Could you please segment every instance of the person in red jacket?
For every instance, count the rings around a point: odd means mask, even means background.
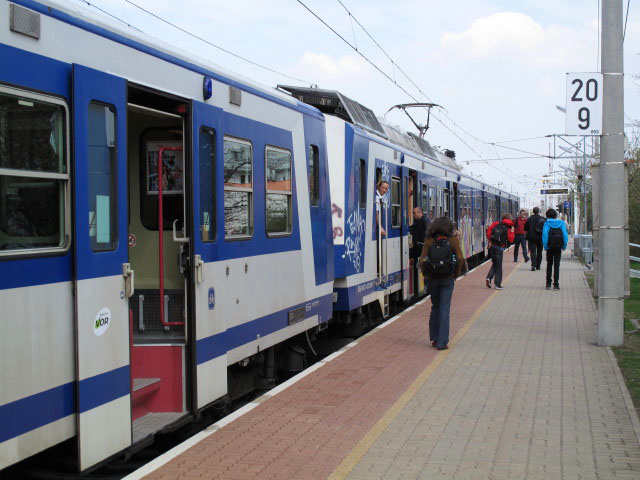
[[[491,289],[491,283],[495,275],[495,288],[502,291],[502,270],[503,252],[509,245],[514,243],[515,238],[514,227],[510,214],[503,214],[501,222],[496,221],[489,226],[486,233],[489,246],[489,255],[492,262],[492,265],[486,278],[486,286]]]
[[[518,262],[518,251],[520,246],[522,246],[522,253],[526,264],[530,260],[527,251],[525,234],[526,236],[526,231],[524,230],[524,226],[528,218],[525,210],[521,209],[518,216],[514,221],[515,244],[514,253],[514,262]]]

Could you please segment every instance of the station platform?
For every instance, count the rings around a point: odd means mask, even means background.
[[[505,252],[503,290],[486,289],[484,279],[490,266],[487,262],[456,282],[452,307],[451,348],[439,352],[429,343],[427,323],[431,303],[427,298],[316,365],[126,477],[130,479],[193,479],[198,478],[259,479],[400,479],[421,478],[454,479],[640,479],[640,424],[610,348],[596,347],[596,312],[581,266],[567,251],[561,262],[560,291],[545,290],[545,260],[540,271],[532,272],[529,264],[512,262],[513,255]]]

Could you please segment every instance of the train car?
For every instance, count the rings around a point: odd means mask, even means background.
[[[469,260],[483,259],[486,248],[485,229],[498,215],[497,208],[508,209],[517,203],[516,197],[463,174],[452,151],[438,152],[420,137],[400,131],[379,118],[368,108],[336,91],[280,85],[281,89],[289,92],[296,98],[319,108],[326,116],[328,158],[333,222],[333,233],[335,268],[335,316],[344,319],[352,331],[359,331],[374,318],[371,309],[374,305],[382,318],[388,316],[394,304],[399,304],[426,293],[423,276],[414,274],[415,268],[408,254],[411,244],[410,227],[413,222],[412,209],[419,206],[430,217],[448,216],[456,222],[462,238],[462,249]],[[375,200],[376,186],[381,179],[390,185],[380,215],[376,218]],[[376,235],[378,223],[385,229],[386,236]]]
[[[81,472],[150,438],[155,433],[193,419],[204,408],[270,382],[275,368],[297,354],[295,349],[276,356],[275,346],[323,325],[332,317],[334,267],[324,115],[274,88],[263,87],[107,20],[96,20],[79,6],[56,1],[17,0],[0,2],[1,16],[8,20],[0,30],[0,344],[0,469],[75,436]]]

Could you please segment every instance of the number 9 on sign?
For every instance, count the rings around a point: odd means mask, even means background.
[[[565,133],[568,135],[600,135],[602,130],[602,74],[596,73],[567,73],[567,86],[566,129]]]

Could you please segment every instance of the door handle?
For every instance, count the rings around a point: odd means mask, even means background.
[[[179,219],[175,219],[172,226],[173,228],[173,241],[179,243],[189,243],[190,238],[185,236],[181,237],[177,237],[176,225]]]
[[[201,258],[201,254],[200,256],[199,254],[194,256],[196,275],[196,280],[198,284],[200,284],[204,282],[204,262]]]
[[[133,295],[135,287],[134,280],[134,271],[131,267],[129,263],[125,263],[121,266],[123,266],[123,276],[125,279],[125,294],[128,299]]]

